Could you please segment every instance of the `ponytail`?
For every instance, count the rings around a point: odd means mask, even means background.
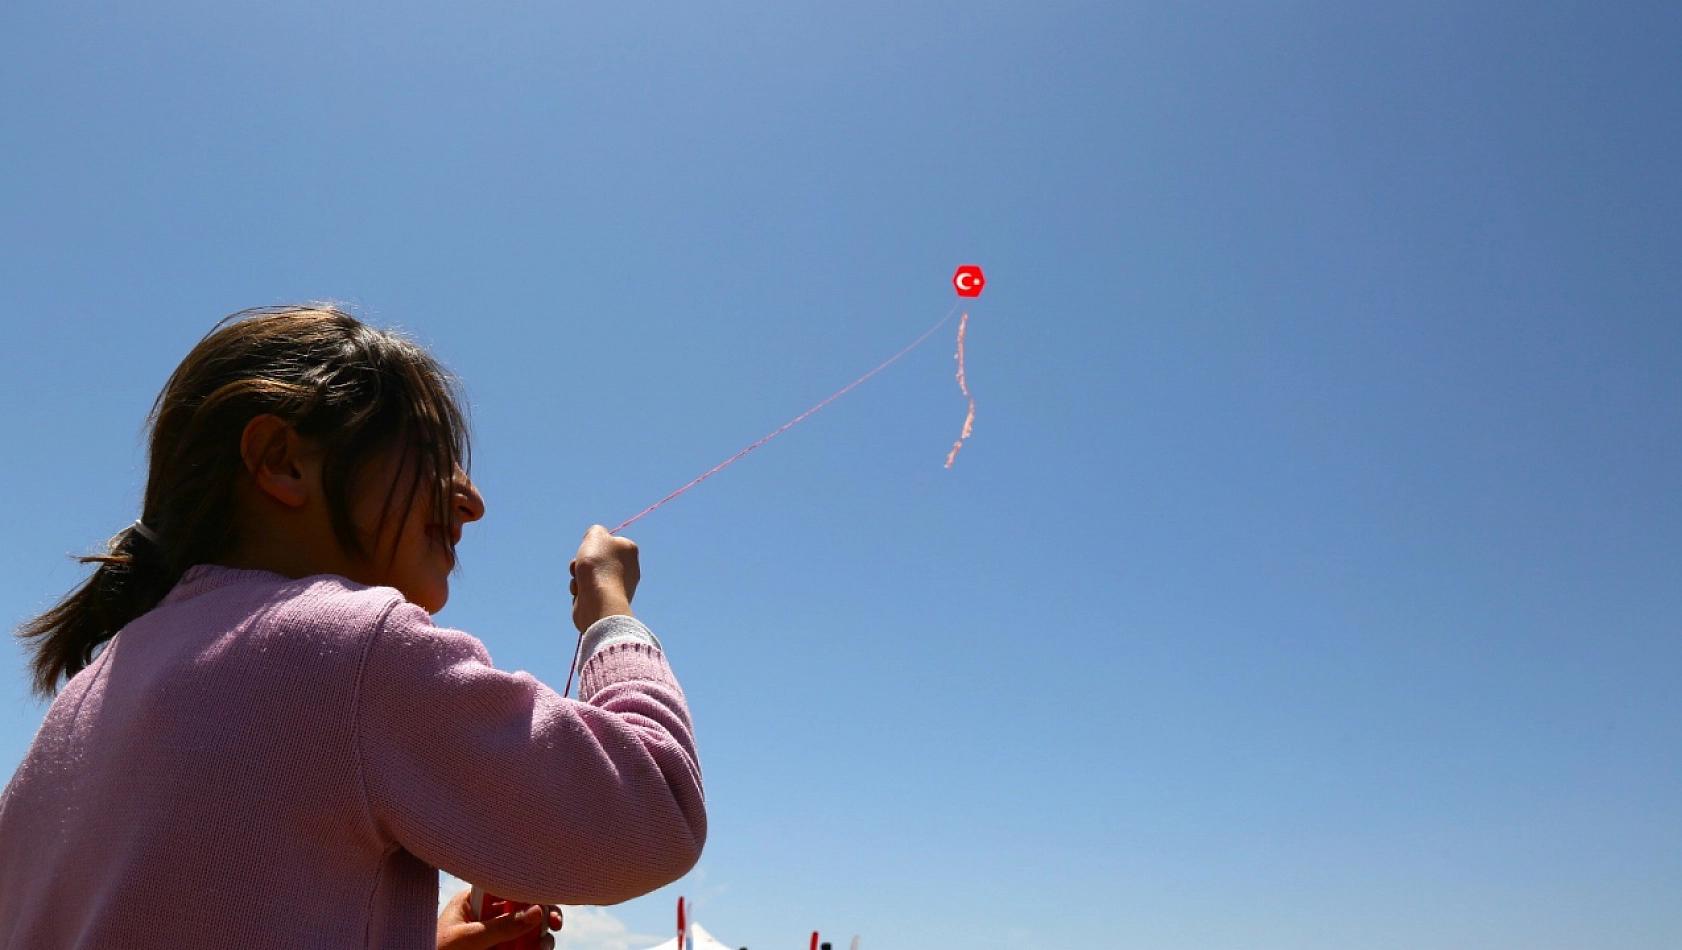
[[[35,640],[30,682],[34,693],[46,699],[54,695],[59,678],[72,678],[91,663],[97,647],[111,638],[130,621],[152,609],[171,590],[185,569],[171,563],[161,538],[138,520],[106,542],[106,553],[76,557],[80,563],[100,563],[93,575],[52,609],[19,627],[19,639]]]

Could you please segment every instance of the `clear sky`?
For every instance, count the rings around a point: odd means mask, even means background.
[[[694,706],[712,830],[700,867],[675,886],[587,918],[562,947],[636,950],[666,936],[679,892],[697,902],[696,918],[733,946],[800,949],[810,931],[869,950],[1116,948],[1658,948],[1682,944],[1682,6],[1671,3],[1167,3],[77,4],[24,0],[0,6],[0,393],[8,464],[0,468],[0,614],[11,627],[50,606],[85,574],[74,562],[135,517],[145,472],[140,423],[167,375],[218,317],[249,306],[329,297],[421,340],[466,382],[488,517],[465,532],[463,573],[438,621],[481,637],[498,663],[561,685],[573,645],[564,566],[588,524],[618,522],[876,365],[947,311],[955,265],[981,263],[989,286],[970,311],[967,363],[976,430],[951,470],[941,465],[963,419],[948,329],[884,373],[627,532],[644,551],[638,612],[660,636]],[[0,771],[11,774],[41,721],[15,644],[0,674]]]

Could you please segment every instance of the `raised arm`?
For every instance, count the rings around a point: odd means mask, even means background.
[[[697,862],[707,833],[703,788],[688,708],[657,640],[630,615],[609,615],[590,625],[585,641],[601,644],[582,666],[579,700],[565,699],[528,673],[495,670],[481,641],[463,632],[434,626],[427,611],[403,601],[390,610],[369,641],[358,700],[357,741],[370,818],[378,832],[428,863],[504,897],[533,903],[612,904],[646,893],[679,878]]]

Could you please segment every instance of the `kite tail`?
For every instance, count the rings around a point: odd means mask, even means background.
[[[968,401],[968,412],[959,438],[954,444],[944,466],[950,468],[963,443],[971,434],[975,413],[975,403],[967,388],[964,371],[964,344],[967,321],[967,311],[961,317],[958,332],[956,358],[958,364],[956,376],[963,394]]]

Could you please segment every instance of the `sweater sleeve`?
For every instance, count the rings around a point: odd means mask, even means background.
[[[356,717],[357,750],[370,820],[383,839],[399,844],[421,860],[505,898],[540,903],[611,905],[647,893],[684,875],[698,860],[707,833],[703,789],[689,711],[657,640],[632,618],[614,618],[618,636],[604,636],[581,670],[579,700],[565,699],[530,674],[495,669],[482,642],[463,632],[435,626],[426,611],[404,600],[389,610],[370,636],[360,678]]]

